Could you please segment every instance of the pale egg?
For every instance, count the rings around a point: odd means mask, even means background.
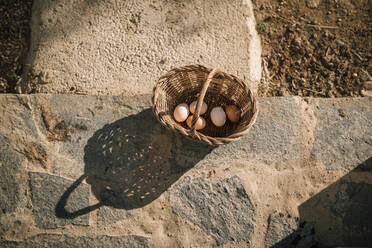
[[[211,119],[211,120],[215,126],[220,127],[224,125],[226,121],[226,115],[222,107],[216,107],[214,108],[213,108],[210,115]]]
[[[200,112],[200,116],[201,115],[207,112],[207,108],[208,108],[207,104],[203,101]],[[193,113],[194,113],[196,108],[197,102],[198,101],[195,101],[191,103],[190,106],[190,112]]]
[[[206,122],[204,118],[203,117],[199,117],[195,125],[197,127],[194,129],[198,130],[202,129],[206,126]],[[192,124],[192,120],[193,116],[189,116],[186,121],[187,126],[191,129],[192,125],[190,124]]]
[[[187,104],[183,103],[177,106],[174,111],[174,117],[177,122],[184,122],[187,118],[189,114],[189,109]]]
[[[228,119],[232,122],[235,123],[239,121],[240,120],[241,112],[239,108],[234,105],[230,105],[228,106],[227,106],[225,110],[226,110],[226,114]]]

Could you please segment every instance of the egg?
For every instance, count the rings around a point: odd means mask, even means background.
[[[227,106],[225,110],[226,110],[226,115],[229,120],[234,123],[238,122],[240,119],[241,112],[239,108],[234,105],[231,105]]]
[[[196,125],[196,130],[198,130],[202,129],[206,126],[206,122],[204,118],[203,117],[199,117],[195,125]],[[187,126],[191,129],[192,127],[192,120],[193,116],[189,116],[186,121]]]
[[[173,115],[174,115],[174,119],[178,122],[184,122],[187,118],[189,115],[189,109],[187,104],[185,103],[181,103],[183,104],[179,104],[175,109]]]
[[[226,115],[222,107],[216,107],[214,108],[213,108],[210,114],[211,120],[215,126],[220,127],[221,127],[225,124],[226,120]]]
[[[207,107],[207,104],[203,101],[200,112],[200,115],[204,114],[205,113],[206,113],[208,105]],[[195,101],[191,103],[190,106],[190,112],[193,113],[194,113],[196,108],[197,102],[198,101]]]

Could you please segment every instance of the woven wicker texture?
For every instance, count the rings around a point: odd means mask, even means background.
[[[215,146],[229,143],[237,140],[249,132],[249,130],[254,123],[258,112],[258,106],[255,98],[248,86],[241,80],[232,75],[220,71],[216,69],[210,69],[200,65],[192,65],[173,69],[159,79],[154,88],[153,95],[153,110],[156,117],[163,125],[184,135],[194,140]],[[241,117],[238,123],[232,123],[228,119],[223,127],[217,127],[211,122],[210,115],[210,111],[215,107],[219,106],[223,108],[232,104],[236,105],[241,111]],[[173,116],[173,112],[177,105],[181,103],[189,104],[197,99],[198,101],[192,123],[192,128],[187,127],[186,123],[179,123],[174,120]],[[206,120],[207,124],[204,129],[195,131],[195,123],[198,117],[203,99],[208,106],[208,111],[202,115]]]

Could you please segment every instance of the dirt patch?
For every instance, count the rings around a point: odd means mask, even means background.
[[[25,149],[24,153],[29,161],[30,161],[34,164],[38,164],[44,168],[45,169],[46,169],[46,165],[47,163],[48,157],[47,153],[45,149],[42,145],[33,142],[31,143],[27,143]]]
[[[64,120],[61,121],[56,118],[51,111],[49,107],[43,106],[42,107],[42,119],[48,132],[47,139],[50,141],[66,141],[71,135],[71,133],[74,129],[71,125],[67,124]]]
[[[253,0],[255,7],[255,12],[257,24],[257,29],[262,39],[264,65],[266,64],[268,74],[264,83],[259,90],[259,96],[274,96],[291,95],[325,97],[365,96],[365,81],[371,80],[369,75],[372,71],[371,57],[372,53],[371,38],[372,30],[371,26],[372,20],[372,2],[368,0],[310,0],[304,1],[286,0]]]
[[[29,40],[30,32],[29,23],[31,15],[32,0],[0,0],[0,76],[0,93],[16,93],[16,84],[20,81],[23,70],[23,62],[27,54],[29,46]]]

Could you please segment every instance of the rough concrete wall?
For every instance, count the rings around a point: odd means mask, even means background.
[[[67,0],[55,1],[36,0],[33,7],[32,28],[32,42],[26,71],[30,80],[23,82],[22,92],[28,92],[34,88],[40,93],[79,93],[105,95],[129,95],[150,93],[157,79],[172,68],[192,64],[202,64],[209,67],[216,67],[233,74],[246,81],[255,92],[261,77],[261,48],[256,29],[251,0],[237,0],[209,1],[199,0],[177,1],[169,0],[165,1],[145,1],[87,0],[77,1]]]

